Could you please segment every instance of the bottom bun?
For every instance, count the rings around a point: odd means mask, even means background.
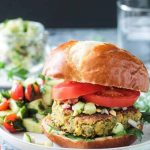
[[[58,131],[53,129],[48,131],[48,128],[50,128],[47,124],[46,117],[42,122],[42,126],[44,130],[44,134],[53,142],[61,146],[61,147],[68,148],[80,148],[84,149],[101,148],[110,148],[119,147],[128,146],[135,142],[136,138],[135,136],[131,135],[127,135],[114,137],[110,136],[105,137],[95,138],[94,140],[78,139],[72,139],[65,136],[63,134],[61,131]]]

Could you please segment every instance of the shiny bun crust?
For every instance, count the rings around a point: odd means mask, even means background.
[[[56,49],[51,51],[48,57],[43,70],[43,75],[50,76],[54,78],[60,78],[66,80],[81,82],[86,82],[94,84],[98,84],[106,86],[112,86],[120,88],[130,89],[140,91],[147,91],[149,87],[149,79],[147,70],[142,62],[137,58],[127,51],[120,48],[113,44],[108,43],[104,43],[93,41],[70,41],[58,46]]]
[[[101,138],[97,138],[93,140],[76,140],[72,139],[60,134],[55,134],[59,131],[53,132],[48,132],[47,129],[47,125],[46,121],[47,117],[42,121],[42,125],[44,132],[44,134],[53,142],[61,146],[61,147],[70,148],[78,148],[83,149],[106,148],[121,147],[131,145],[134,141],[135,143],[136,137],[132,135],[127,135],[115,137],[110,136]]]

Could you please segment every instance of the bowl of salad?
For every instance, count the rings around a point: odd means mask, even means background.
[[[7,20],[1,23],[0,24],[0,47],[1,51],[0,60],[8,65],[15,66],[13,65],[17,66],[20,65],[25,67],[32,67],[37,64],[41,63],[44,57],[44,53],[47,46],[48,40],[48,33],[45,29],[43,25],[41,23],[32,21],[24,20],[20,18],[16,18],[18,19]]]

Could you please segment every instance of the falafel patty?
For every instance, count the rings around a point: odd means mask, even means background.
[[[126,130],[127,129],[131,127],[128,123],[128,120],[131,119],[137,122],[140,121],[141,117],[141,113],[136,109],[134,107],[130,107],[126,110],[115,110],[116,112],[116,116],[114,116],[110,114],[106,114],[96,113],[92,115],[81,114],[76,116],[73,116],[73,111],[71,110],[67,110],[62,108],[61,104],[54,102],[52,109],[51,119],[47,119],[47,124],[64,132],[73,134],[75,136],[82,136],[86,138],[92,137],[90,138],[92,138],[96,136],[107,136],[112,134],[112,131],[116,124],[118,122],[122,123],[122,124]]]

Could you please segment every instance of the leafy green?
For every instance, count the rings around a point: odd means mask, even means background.
[[[50,114],[52,113],[52,109],[50,108],[48,108],[46,109],[39,114],[47,116],[45,115]]]
[[[135,128],[131,128],[133,129],[129,129],[127,132],[128,135],[133,135],[137,137],[141,142],[143,134],[142,130]]]
[[[27,69],[20,67],[15,67],[7,71],[8,78],[11,79],[15,76],[20,77],[22,79],[26,79],[28,74],[29,73]]]
[[[146,122],[150,123],[150,113],[146,112],[142,112],[142,118],[144,122]]]
[[[2,96],[8,99],[10,98],[10,94],[9,91],[5,90],[3,90],[0,92]]]
[[[25,131],[26,130],[22,123],[22,120],[20,119],[18,119],[13,122],[13,127],[18,131]]]
[[[5,67],[5,63],[1,61],[0,62],[0,69],[4,69]]]

